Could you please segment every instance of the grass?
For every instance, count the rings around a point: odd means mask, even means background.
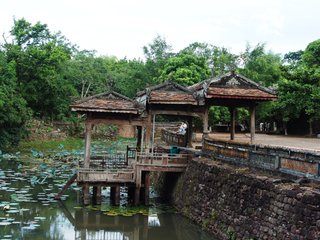
[[[46,151],[61,149],[62,146],[64,148],[63,149],[68,151],[72,150],[76,150],[83,149],[84,147],[84,139],[82,138],[68,138],[64,140],[49,140],[45,141],[41,140],[29,141],[24,141],[20,142],[18,149],[21,152],[30,152],[31,150],[35,150],[41,152],[48,152]],[[136,144],[134,138],[119,138],[116,140],[92,140],[91,145],[112,145],[112,143],[117,143],[121,144],[125,146],[128,145],[133,146]]]
[[[67,138],[69,139],[61,140],[52,140],[44,141],[40,140],[32,141],[22,141],[19,146],[19,150],[22,152],[28,152],[32,149],[33,150],[44,152],[51,150],[59,149],[59,147],[63,146],[65,150],[67,150],[80,149],[84,147],[84,139],[80,138]]]

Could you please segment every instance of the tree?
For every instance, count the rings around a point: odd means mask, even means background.
[[[252,49],[250,45],[248,45],[244,53],[240,54],[241,62],[243,63],[243,67],[238,70],[243,75],[265,86],[269,87],[277,84],[281,77],[281,56],[277,54],[270,52],[267,53],[265,49],[265,44],[259,44]]]
[[[210,76],[210,70],[204,57],[198,57],[191,53],[182,52],[173,57],[168,60],[163,69],[159,78],[162,81],[171,80],[185,86],[189,86],[196,83],[206,79]]]
[[[37,23],[33,25],[24,19],[19,20],[14,20],[14,25],[11,30],[12,42],[10,43],[6,40],[4,47],[8,57],[8,62],[13,61],[15,62],[18,87],[23,97],[27,102],[28,106],[33,110],[35,115],[39,117],[48,117],[52,119],[59,119],[69,112],[70,96],[75,93],[73,86],[62,77],[62,67],[71,56],[73,49],[72,45],[59,33],[51,34],[46,24]]]
[[[96,57],[94,51],[84,51],[86,50],[77,52],[65,65],[64,70],[64,76],[76,89],[81,99],[82,98],[99,93],[105,91],[105,84],[106,76],[108,73],[107,66],[105,65],[104,58],[100,57]]]
[[[7,57],[4,51],[0,50],[0,142],[1,150],[6,150],[13,146],[17,145],[24,132],[23,126],[30,116],[30,112],[26,105],[26,101],[22,97],[17,88],[16,74],[15,67],[15,61],[7,62]]]
[[[208,67],[210,68],[212,77],[218,76],[226,73],[236,69],[238,64],[238,56],[235,55],[229,52],[226,48],[222,48],[205,43],[201,43],[197,42],[191,44],[181,52],[186,52],[191,53],[199,57],[204,57],[207,61]]]
[[[172,48],[171,45],[166,42],[165,38],[162,37],[158,35],[153,39],[153,42],[143,47],[143,51],[146,59],[146,68],[153,81],[156,82],[159,78],[161,74],[161,71],[164,67],[167,61],[170,57],[174,55],[172,52]]]

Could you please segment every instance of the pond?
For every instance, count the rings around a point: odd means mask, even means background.
[[[104,188],[102,193],[104,197],[102,205],[84,207],[79,204],[81,191],[74,183],[64,194],[61,201],[56,201],[54,197],[64,184],[76,171],[77,159],[84,153],[80,151],[65,151],[62,145],[58,151],[44,154],[34,150],[28,154],[17,153],[12,155],[0,154],[0,161],[1,165],[0,174],[0,239],[75,239],[146,240],[164,240],[196,239],[203,240],[215,239],[196,225],[176,212],[172,207],[157,202],[156,194],[151,191],[151,202],[150,206],[131,207],[127,205],[125,188],[121,193],[121,203],[118,207],[109,205],[110,188]]]

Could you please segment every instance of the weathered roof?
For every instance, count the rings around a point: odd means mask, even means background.
[[[186,104],[197,105],[197,100],[189,89],[174,82],[168,81],[161,84],[147,88],[143,91],[140,92],[136,95],[140,98],[144,98],[142,97],[145,96],[149,104]]]
[[[234,72],[230,72],[230,73],[198,83],[189,87],[189,90],[196,92],[201,96],[207,98],[211,99],[215,98],[224,99],[248,99],[260,101],[273,100],[277,98],[276,94],[270,89],[262,86],[259,84],[241,75]]]
[[[136,102],[127,97],[115,92],[111,91],[96,95],[77,101],[71,105],[71,110],[77,112],[99,112],[120,113],[124,113],[139,114],[139,108]]]
[[[206,97],[209,98],[221,98],[238,99],[242,99],[263,100],[271,100],[276,99],[276,96],[272,95],[269,93],[262,91],[259,89],[240,89],[234,88],[236,89],[228,88],[209,87],[207,91]]]

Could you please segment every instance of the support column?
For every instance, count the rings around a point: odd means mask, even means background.
[[[208,136],[208,114],[209,110],[207,106],[205,106],[205,108],[203,116],[203,138]]]
[[[101,203],[101,187],[99,184],[98,186],[94,186],[93,189],[93,203],[96,205],[100,205]]]
[[[136,185],[135,189],[134,200],[134,205],[136,206],[140,204],[140,191],[141,187],[137,185]]]
[[[152,153],[153,155],[155,144],[155,122],[156,114],[153,114],[152,117],[152,141],[151,145],[152,143],[151,147],[152,149]]]
[[[88,122],[86,122],[85,127],[85,141],[84,158],[84,168],[89,168],[90,164],[90,153],[91,137],[92,127],[92,123]]]
[[[188,117],[188,122],[187,135],[188,133],[187,138],[187,147],[193,148],[192,147],[192,136],[193,132],[192,123],[193,123],[192,119],[193,121],[192,117]]]
[[[136,206],[140,204],[140,198],[141,182],[142,172],[140,168],[136,166],[136,178],[135,182],[134,199],[134,205]]]
[[[151,119],[151,115],[149,112],[148,117],[148,119],[146,129],[145,138],[146,152],[150,152],[149,151],[151,144],[150,145],[151,139],[151,127],[152,123]]]
[[[150,181],[150,172],[144,172],[144,185],[143,198],[144,198],[143,200],[145,205],[148,205],[149,203],[149,197]]]
[[[234,107],[230,107],[229,109],[231,118],[230,121],[230,140],[234,140],[235,138],[235,124],[236,112],[236,108]]]
[[[115,205],[120,205],[120,186],[115,186],[111,187],[110,191],[110,195],[111,199],[110,199],[112,204]]]
[[[255,118],[256,106],[254,105],[255,106],[251,106],[250,109],[250,140],[252,144],[255,139]]]
[[[135,191],[135,187],[131,186],[129,186],[128,189],[128,200],[127,200],[129,204],[130,205],[134,203]]]
[[[140,152],[141,148],[142,140],[142,126],[137,126],[137,145],[136,147],[138,152]]]
[[[84,206],[85,204],[85,206],[90,204],[89,191],[89,183],[88,185],[87,183],[83,185],[82,188],[82,200]]]

